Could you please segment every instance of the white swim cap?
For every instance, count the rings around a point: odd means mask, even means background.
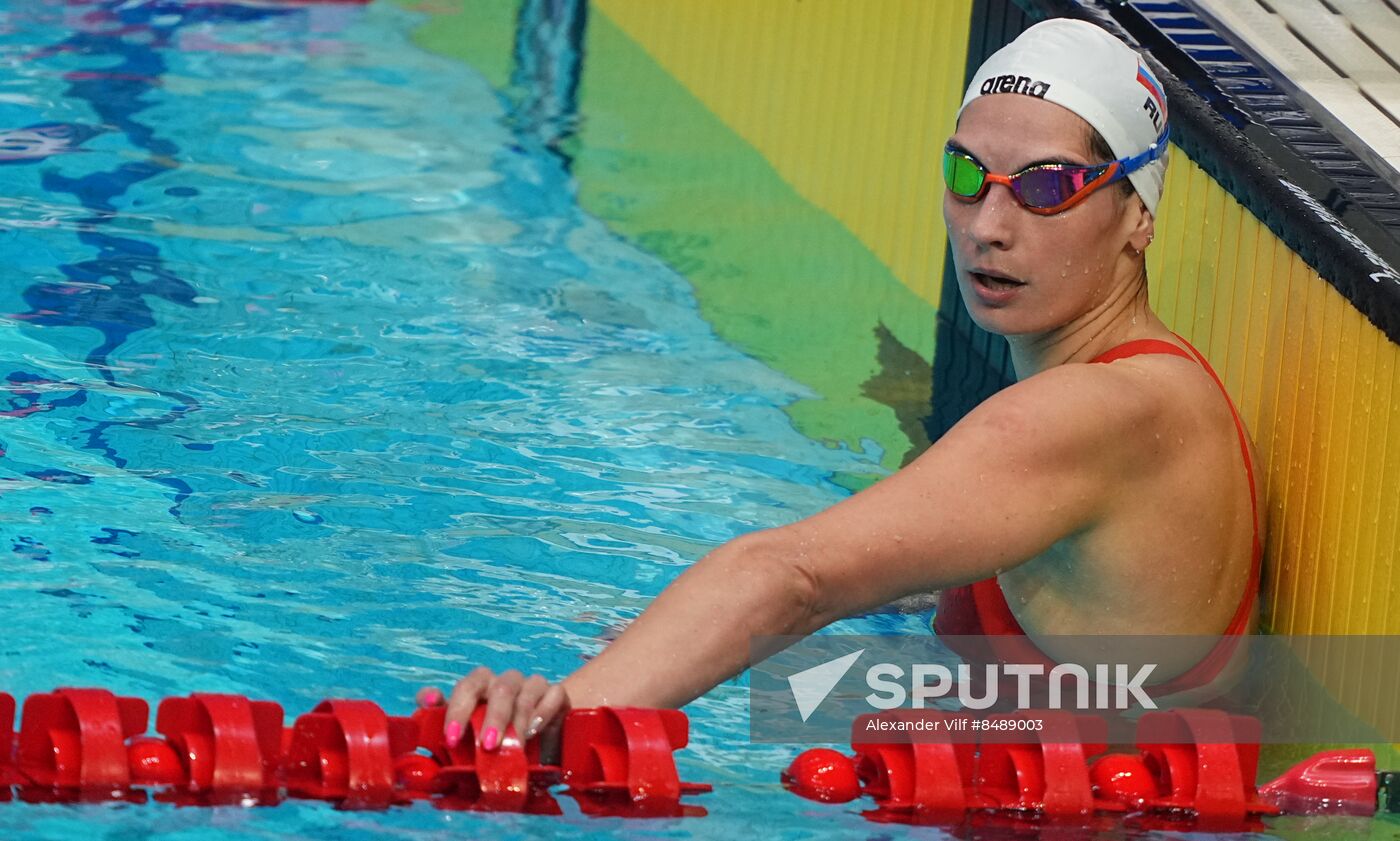
[[[973,99],[986,94],[1015,93],[1038,97],[1065,107],[1085,120],[1101,135],[1118,159],[1143,154],[1159,139],[1167,124],[1167,104],[1160,84],[1137,52],[1100,27],[1084,21],[1056,17],[1036,24],[991,56],[979,68],[967,90],[959,114]],[[1154,213],[1162,192],[1167,161],[1165,148],[1162,155],[1127,176],[1149,211]]]

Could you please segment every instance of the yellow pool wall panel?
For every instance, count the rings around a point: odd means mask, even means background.
[[[821,0],[596,0],[591,4],[644,49],[715,116],[761,154],[797,193],[841,222],[906,286],[932,306],[938,303],[946,236],[941,221],[940,158],[943,142],[952,133],[963,90],[972,0]]]
[[[1294,634],[1400,634],[1400,602],[1396,595],[1397,516],[1400,512],[1400,349],[1316,272],[1179,150],[1174,151],[1148,266],[1153,305],[1171,327],[1197,345],[1213,363],[1234,398],[1258,448],[1265,480],[1269,532],[1264,585],[1265,624],[1274,632]],[[1329,685],[1346,682],[1347,668],[1338,668]]]

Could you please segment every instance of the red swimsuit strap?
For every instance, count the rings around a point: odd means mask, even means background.
[[[1247,626],[1252,603],[1257,593],[1261,571],[1263,548],[1260,533],[1260,524],[1255,479],[1255,473],[1246,430],[1237,410],[1222,381],[1201,353],[1179,336],[1176,337],[1183,342],[1225,396],[1236,430],[1247,477],[1251,508],[1252,539],[1250,576],[1247,583],[1246,596],[1238,609],[1226,633],[1231,634],[1242,633]]]
[[[1262,548],[1253,463],[1246,431],[1238,412],[1223,383],[1203,355],[1181,336],[1174,334],[1190,352],[1166,341],[1150,339],[1132,341],[1119,346],[1095,358],[1092,362],[1109,362],[1135,355],[1163,353],[1195,360],[1211,378],[1224,396],[1235,427],[1248,483],[1251,507],[1252,542],[1250,571],[1243,597],[1223,636],[1239,636],[1247,630],[1251,611],[1257,596],[1262,564]],[[1235,650],[1234,642],[1221,641],[1195,666],[1175,678],[1152,688],[1155,695],[1162,695],[1183,689],[1195,688],[1208,683],[1225,667]]]
[[[1226,631],[1226,635],[1242,633],[1247,626],[1261,572],[1262,552],[1254,467],[1249,447],[1247,433],[1237,410],[1222,381],[1202,354],[1179,334],[1172,334],[1186,346],[1185,350],[1171,342],[1155,339],[1143,339],[1131,341],[1115,347],[1091,360],[1091,363],[1106,363],[1133,356],[1148,354],[1167,354],[1195,360],[1206,372],[1224,396],[1235,427],[1247,477],[1251,506],[1252,539],[1250,575],[1244,597]]]
[[[1193,358],[1191,354],[1174,344],[1163,340],[1153,339],[1141,339],[1130,341],[1115,347],[1093,358],[1090,363],[1106,363],[1138,355],[1161,354],[1174,355],[1189,359]]]

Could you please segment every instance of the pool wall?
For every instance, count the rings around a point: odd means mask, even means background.
[[[944,275],[946,244],[940,220],[936,152],[948,133],[969,65],[1018,32],[1028,19],[1019,7],[996,0],[771,2],[740,0],[598,0],[575,6],[576,87],[544,137],[574,167],[581,205],[693,282],[701,311],[721,337],[812,389],[812,397],[789,408],[798,429],[833,446],[880,447],[886,468],[906,463],[979,398],[1006,380],[1005,351],[970,325]],[[1149,264],[1152,301],[1169,325],[1199,347],[1220,373],[1258,444],[1266,478],[1270,532],[1266,555],[1266,625],[1278,633],[1400,633],[1396,552],[1400,507],[1400,349],[1383,328],[1391,314],[1358,298],[1394,278],[1348,274],[1350,263],[1309,252],[1307,232],[1285,241],[1298,219],[1273,219],[1251,184],[1220,173],[1233,150],[1189,134],[1176,146]],[[536,1],[433,0],[421,42],[471,63],[519,102],[523,70],[542,72],[519,30],[546,12]],[[1190,90],[1172,78],[1170,107],[1187,113]],[[843,482],[859,488],[873,477],[849,475]]]

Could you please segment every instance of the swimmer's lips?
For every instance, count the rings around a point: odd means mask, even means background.
[[[998,272],[979,268],[970,270],[969,273],[973,280],[984,286],[987,285],[983,279],[989,278],[1018,286],[1024,286],[1026,283],[1008,275]]]
[[[1024,281],[1005,275],[999,272],[978,268],[968,272],[975,293],[985,304],[994,306],[1004,304],[1017,294],[1020,288],[1026,285]],[[996,286],[992,285],[989,280],[1000,281]]]

